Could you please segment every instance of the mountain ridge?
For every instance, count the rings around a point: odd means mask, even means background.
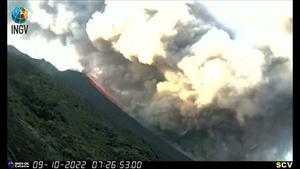
[[[20,57],[13,62],[21,62],[22,58],[28,61],[28,65],[25,64],[24,70],[18,72],[17,70],[10,68],[11,66],[8,67],[8,78],[11,79],[10,73],[19,73],[17,77],[21,77],[27,73],[30,75],[30,71],[35,72],[39,75],[47,74],[48,78],[53,78],[57,81],[57,85],[65,86],[78,95],[86,104],[79,103],[78,107],[83,106],[89,103],[98,116],[100,111],[103,118],[106,124],[107,123],[117,127],[118,128],[123,128],[133,133],[138,136],[143,138],[139,144],[142,148],[145,147],[145,152],[148,152],[148,155],[141,155],[141,157],[149,158],[151,160],[155,159],[155,155],[150,151],[152,151],[156,154],[157,158],[156,160],[165,160],[176,161],[189,160],[191,159],[158,136],[153,133],[141,125],[131,117],[124,112],[107,98],[100,93],[95,86],[93,86],[86,75],[82,73],[71,70],[62,71],[58,71],[55,67],[48,62],[44,60],[37,59],[33,59],[29,56],[20,52],[13,46],[8,46],[8,55],[15,55]],[[65,117],[61,117],[62,121],[67,121]],[[56,103],[52,100],[52,104],[62,104],[60,103]],[[10,62],[9,65],[13,65]],[[10,80],[10,84],[13,82]],[[148,144],[149,148],[146,148]],[[135,155],[138,157],[140,155]],[[47,80],[44,81],[47,83]],[[47,112],[51,115],[51,113]]]

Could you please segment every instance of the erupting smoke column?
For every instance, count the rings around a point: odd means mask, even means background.
[[[109,85],[109,89],[118,101],[121,108],[149,127],[155,127],[162,131],[170,131],[179,133],[181,139],[194,144],[181,145],[199,159],[206,155],[208,159],[224,159],[271,160],[285,158],[283,154],[291,153],[292,137],[292,62],[292,45],[291,14],[287,8],[281,6],[274,18],[273,13],[261,12],[252,17],[244,14],[245,25],[241,25],[239,30],[234,32],[217,21],[207,10],[203,5],[197,3],[173,2],[171,8],[169,3],[161,1],[150,2],[140,1],[133,3],[124,3],[110,1],[106,3],[105,12],[95,12],[85,27],[89,38],[100,52],[105,61],[111,56],[125,57],[117,59],[113,66],[101,66],[101,60],[90,72],[96,72],[101,67],[101,73],[96,75],[102,79],[117,77]],[[204,143],[198,143],[198,139],[193,139],[185,134],[192,130],[209,134],[199,140],[205,140],[214,146],[199,149]],[[215,149],[220,156],[211,154],[211,149]],[[200,155],[198,151],[207,152]],[[277,131],[270,134],[270,130]],[[106,52],[108,47],[111,52]],[[121,15],[119,11],[125,11]],[[278,117],[282,120],[278,122]]]
[[[286,154],[291,154],[292,140],[293,70],[292,43],[293,32],[292,27],[292,2],[286,1],[204,1],[203,4],[180,1],[134,1],[134,3],[124,1],[90,1],[86,3],[82,1],[28,1],[28,10],[32,12],[28,22],[31,31],[23,38],[8,37],[9,42],[21,51],[38,58],[43,57],[61,70],[69,68],[80,70],[88,75],[91,82],[99,91],[142,124],[167,134],[175,132],[180,139],[180,147],[193,153],[194,158],[204,154],[208,160],[236,160],[237,156],[243,160],[283,160]],[[18,2],[10,1],[8,10],[12,9]],[[211,14],[208,9],[212,10],[215,15]],[[45,47],[35,48],[42,45]]]
[[[90,20],[87,26],[87,31],[91,40],[94,40],[100,37],[113,43],[113,47],[124,55],[127,59],[132,60],[132,57],[137,57],[141,63],[149,64],[153,63],[153,58],[156,54],[165,58],[165,53],[161,40],[162,36],[168,36],[176,34],[174,27],[179,21],[186,22],[192,19],[192,17],[188,12],[187,6],[182,6],[183,2],[173,2],[172,8],[169,8],[169,2],[164,2],[138,1],[132,5],[132,3],[122,2],[118,1],[118,2],[109,1],[107,3],[106,12],[102,13],[96,13],[91,16],[95,19]],[[120,15],[120,11],[125,12]]]
[[[196,16],[188,7],[187,2],[176,2],[169,7],[167,2],[138,2],[133,4],[110,1],[106,3],[106,8],[104,13],[96,12],[87,24],[87,32],[90,39],[96,43],[96,40],[100,38],[110,42],[115,50],[120,52],[124,57],[130,61],[138,60],[141,64],[147,64],[156,67],[163,74],[164,80],[156,83],[156,93],[153,98],[163,95],[176,98],[181,102],[176,106],[182,115],[187,116],[197,113],[206,106],[215,103],[215,99],[224,88],[234,90],[236,96],[242,95],[247,90],[259,84],[264,82],[263,75],[263,67],[265,63],[265,56],[261,50],[255,46],[242,44],[238,41],[231,39],[229,33],[223,30],[216,24],[207,20],[206,16]],[[176,61],[172,60],[171,53],[166,48],[169,42],[176,38],[181,28],[195,22],[196,24],[191,31],[194,33],[199,32],[196,27],[200,27],[205,32],[196,42],[189,45],[183,49],[189,51],[184,54]],[[236,108],[229,104],[232,97],[222,98],[218,96],[217,105],[228,108]],[[288,31],[284,33],[277,31],[277,34],[273,36],[288,37],[284,42],[291,42],[291,35]],[[284,46],[282,41],[278,43],[272,42],[271,49],[275,44],[277,45],[273,52],[277,54],[281,47],[288,48],[292,46]],[[162,60],[168,65],[170,60],[174,64],[172,69],[161,67],[157,60]],[[243,117],[251,113],[241,110],[236,112],[240,122],[243,122]],[[287,53],[280,53],[282,57],[286,57],[291,59],[291,51]],[[164,105],[160,105],[155,102],[157,109],[152,111],[158,111],[163,109]],[[123,10],[127,10],[122,14],[118,13]],[[286,21],[283,20],[282,24],[286,26]]]

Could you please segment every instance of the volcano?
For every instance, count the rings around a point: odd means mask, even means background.
[[[8,53],[7,57],[8,63],[8,149],[7,155],[8,159],[16,161],[23,160],[57,160],[78,159],[109,160],[107,159],[123,160],[127,159],[132,160],[159,160],[176,161],[191,160],[190,158],[162,138],[151,131],[145,128],[119,108],[112,100],[104,95],[105,91],[94,85],[92,80],[89,77],[82,73],[70,70],[61,72],[48,62],[44,60],[34,59],[22,53],[12,46],[8,46]]]

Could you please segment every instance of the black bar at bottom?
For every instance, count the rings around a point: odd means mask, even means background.
[[[59,169],[57,168],[72,169],[79,168],[83,169],[87,168],[98,169],[156,169],[162,168],[175,169],[204,169],[208,168],[229,169],[246,169],[265,168],[263,169],[272,168],[287,168],[285,169],[293,168],[297,168],[296,161],[281,161],[259,162],[221,162],[187,161],[99,161],[97,160],[93,161],[77,160],[72,161],[26,161],[18,162],[10,161],[3,165],[2,163],[1,168],[6,168],[10,169],[15,168],[51,169],[49,168]]]

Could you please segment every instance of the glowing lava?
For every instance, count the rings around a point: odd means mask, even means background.
[[[92,85],[96,87],[96,89],[108,99],[113,103],[116,105],[120,105],[115,101],[117,100],[114,100],[112,95],[109,90],[94,77],[90,74],[87,74],[87,76]]]

